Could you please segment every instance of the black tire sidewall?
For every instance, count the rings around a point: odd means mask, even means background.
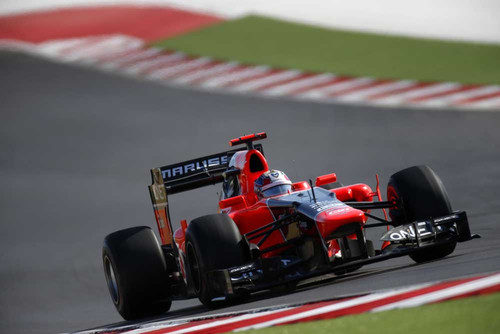
[[[189,278],[194,286],[198,285],[197,295],[201,302],[208,307],[213,307],[218,304],[211,301],[216,296],[211,289],[208,280],[207,273],[212,270],[223,269],[244,264],[248,259],[248,252],[247,247],[236,225],[228,215],[224,214],[215,214],[201,217],[194,220],[190,223],[186,232],[186,251],[188,274]],[[200,280],[199,284],[193,281],[192,265],[195,260],[198,262]],[[197,259],[192,259],[194,255]]]
[[[405,210],[388,210],[391,218],[395,225],[407,223],[422,219],[427,219],[431,217],[443,216],[452,213],[451,207],[447,193],[442,182],[433,170],[427,166],[415,166],[403,170],[392,175],[388,184],[388,200],[392,200],[390,189],[393,188],[397,195],[402,201]]]
[[[156,315],[168,311],[171,302],[168,297],[169,293],[166,283],[166,263],[160,246],[153,232],[149,227],[141,226],[118,231],[107,236],[104,242],[102,255],[104,266],[108,257],[115,274],[119,295],[118,302],[112,299],[118,311],[124,319],[129,320]]]
[[[387,189],[387,197],[389,201],[396,199],[401,200],[403,205],[404,209],[392,209],[388,211],[394,226],[435,217],[444,216],[452,213],[450,202],[447,193],[441,180],[433,170],[427,166],[415,166],[403,170],[392,175],[389,181]],[[456,246],[456,241],[450,241],[443,244],[418,251],[409,255],[413,260],[418,263],[434,260],[444,257],[452,253]]]

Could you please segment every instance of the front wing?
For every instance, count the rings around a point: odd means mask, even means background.
[[[330,265],[321,269],[307,272],[301,270],[301,265],[305,263],[296,256],[282,256],[270,258],[258,258],[244,265],[225,269],[212,271],[208,273],[209,280],[212,287],[220,296],[229,296],[245,292],[253,292],[268,289],[272,287],[295,282],[330,273],[344,272],[361,266],[407,255],[454,241],[464,242],[480,236],[471,234],[466,213],[462,210],[446,216],[433,218],[425,221],[420,221],[396,227],[384,234],[381,240],[388,240],[394,233],[392,240],[394,247],[370,256],[366,249],[365,239],[357,238],[364,250],[365,257],[335,265]],[[401,236],[406,237],[404,241]]]

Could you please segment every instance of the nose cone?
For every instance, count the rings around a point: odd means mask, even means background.
[[[367,219],[363,211],[345,205],[338,208],[334,208],[324,211],[320,213],[316,216],[316,220],[321,234],[325,237],[329,235],[340,227],[346,224],[356,222],[362,225],[366,222]]]

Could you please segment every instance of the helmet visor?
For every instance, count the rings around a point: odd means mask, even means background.
[[[291,191],[292,187],[291,185],[287,184],[281,184],[283,185],[278,185],[267,189],[263,191],[262,192],[263,197],[271,197],[288,193]]]

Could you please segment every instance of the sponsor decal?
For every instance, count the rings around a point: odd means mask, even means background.
[[[153,195],[156,201],[161,203],[166,201],[166,196],[164,188],[160,186],[152,186]]]
[[[246,265],[234,268],[229,271],[231,273],[235,273],[241,271],[245,271],[250,270],[254,268],[254,264],[249,264],[247,265]]]
[[[327,201],[319,201],[310,205],[311,208],[317,212],[322,212],[331,209],[337,208],[346,205],[339,201],[325,200]]]
[[[326,212],[328,216],[329,215],[340,215],[345,213],[351,210],[349,207],[347,207],[343,208],[331,209]]]
[[[185,164],[169,168],[162,169],[162,177],[166,180],[206,170],[212,167],[219,166],[227,164],[227,155],[222,155],[224,156],[214,157],[198,161],[192,161]]]
[[[407,225],[405,226],[398,227],[390,231],[383,236],[381,240],[387,240],[387,234],[390,241],[397,241],[404,240],[415,239],[416,235],[413,225]],[[424,237],[432,234],[432,227],[428,226],[428,222],[419,222],[415,223],[417,228],[416,233],[417,231],[419,237]]]
[[[159,213],[156,213],[156,211],[155,211],[157,219],[160,226],[160,228],[165,228],[165,223],[163,219]]]

